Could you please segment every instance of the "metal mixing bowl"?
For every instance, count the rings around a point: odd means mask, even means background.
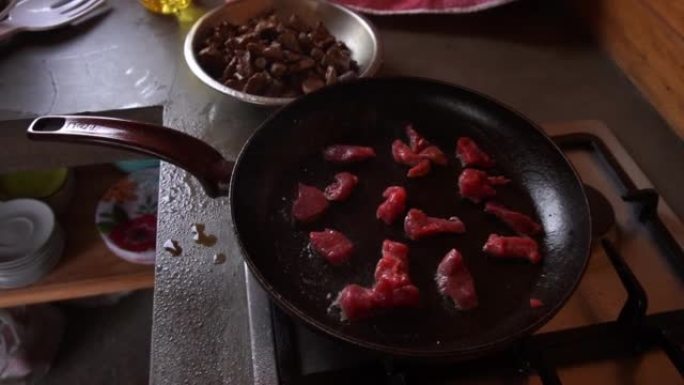
[[[244,24],[250,19],[268,10],[272,10],[285,17],[295,14],[312,26],[320,20],[337,39],[344,42],[352,51],[352,58],[359,64],[359,77],[372,77],[380,67],[381,45],[374,27],[363,17],[345,7],[323,1],[313,0],[239,0],[221,6],[209,12],[202,17],[193,25],[186,38],[184,48],[185,59],[193,73],[207,85],[224,94],[230,95],[248,103],[263,105],[284,105],[295,99],[253,95],[228,87],[212,77],[202,69],[197,60],[196,53],[201,42],[211,31],[217,25],[225,19],[234,24]]]

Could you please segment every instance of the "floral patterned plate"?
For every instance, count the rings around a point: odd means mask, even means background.
[[[100,235],[110,250],[119,257],[133,263],[146,264],[153,264],[155,260],[157,213],[159,174],[158,168],[140,170],[130,174],[113,185],[103,196],[97,206],[95,219]]]

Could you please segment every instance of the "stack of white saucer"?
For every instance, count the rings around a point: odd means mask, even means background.
[[[65,239],[64,232],[60,227],[51,208],[46,204],[40,201],[32,199],[16,199],[0,203],[0,288],[15,288],[29,285],[37,281],[54,268],[61,257],[64,249]]]

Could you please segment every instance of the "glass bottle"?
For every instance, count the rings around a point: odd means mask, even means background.
[[[151,11],[157,13],[165,14],[169,14],[176,13],[186,8],[191,4],[191,0],[140,0],[141,4],[146,8]]]

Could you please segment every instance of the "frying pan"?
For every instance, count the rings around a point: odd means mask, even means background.
[[[542,326],[559,310],[578,284],[588,260],[591,238],[589,208],[581,182],[563,154],[537,126],[519,114],[484,95],[457,86],[418,78],[382,78],[361,80],[332,86],[301,98],[275,112],[246,142],[234,166],[207,144],[173,129],[120,120],[77,116],[43,117],[36,119],[28,130],[30,139],[87,142],[126,148],[161,157],[194,174],[211,197],[229,192],[231,213],[235,232],[250,270],[273,300],[287,312],[319,331],[365,348],[403,357],[464,359],[501,349]],[[514,183],[498,189],[497,199],[506,205],[535,216],[543,224],[544,234],[538,238],[544,258],[542,265],[492,260],[480,251],[489,233],[513,234],[508,228],[482,212],[482,207],[458,197],[457,178],[461,168],[453,155],[456,138],[467,134],[496,159],[497,166],[489,173],[507,175]],[[368,320],[342,323],[331,303],[346,283],[371,286],[383,238],[409,244],[410,276],[421,291],[421,308],[390,311]],[[374,218],[375,209],[382,200],[381,193],[389,185],[407,186],[409,207],[422,208],[428,215],[443,217],[458,215],[468,227],[464,235],[445,235],[414,242],[406,240],[400,222],[388,227]],[[353,172],[361,181],[348,202],[333,203],[322,219],[308,226],[293,224],[289,216],[298,181],[323,188],[340,169]],[[462,313],[438,293],[433,279],[436,266],[447,251],[455,247],[461,251],[474,278],[480,304],[476,309]],[[390,143],[397,138],[405,140],[403,127],[408,122],[451,157],[448,167],[435,167],[426,178],[406,179],[406,168],[391,161]],[[308,232],[328,227],[340,230],[355,243],[356,252],[347,265],[333,268],[307,249]],[[341,167],[322,161],[321,148],[334,143],[369,145],[375,147],[378,157],[363,163]],[[544,306],[532,310],[528,301],[533,297],[542,300]]]

